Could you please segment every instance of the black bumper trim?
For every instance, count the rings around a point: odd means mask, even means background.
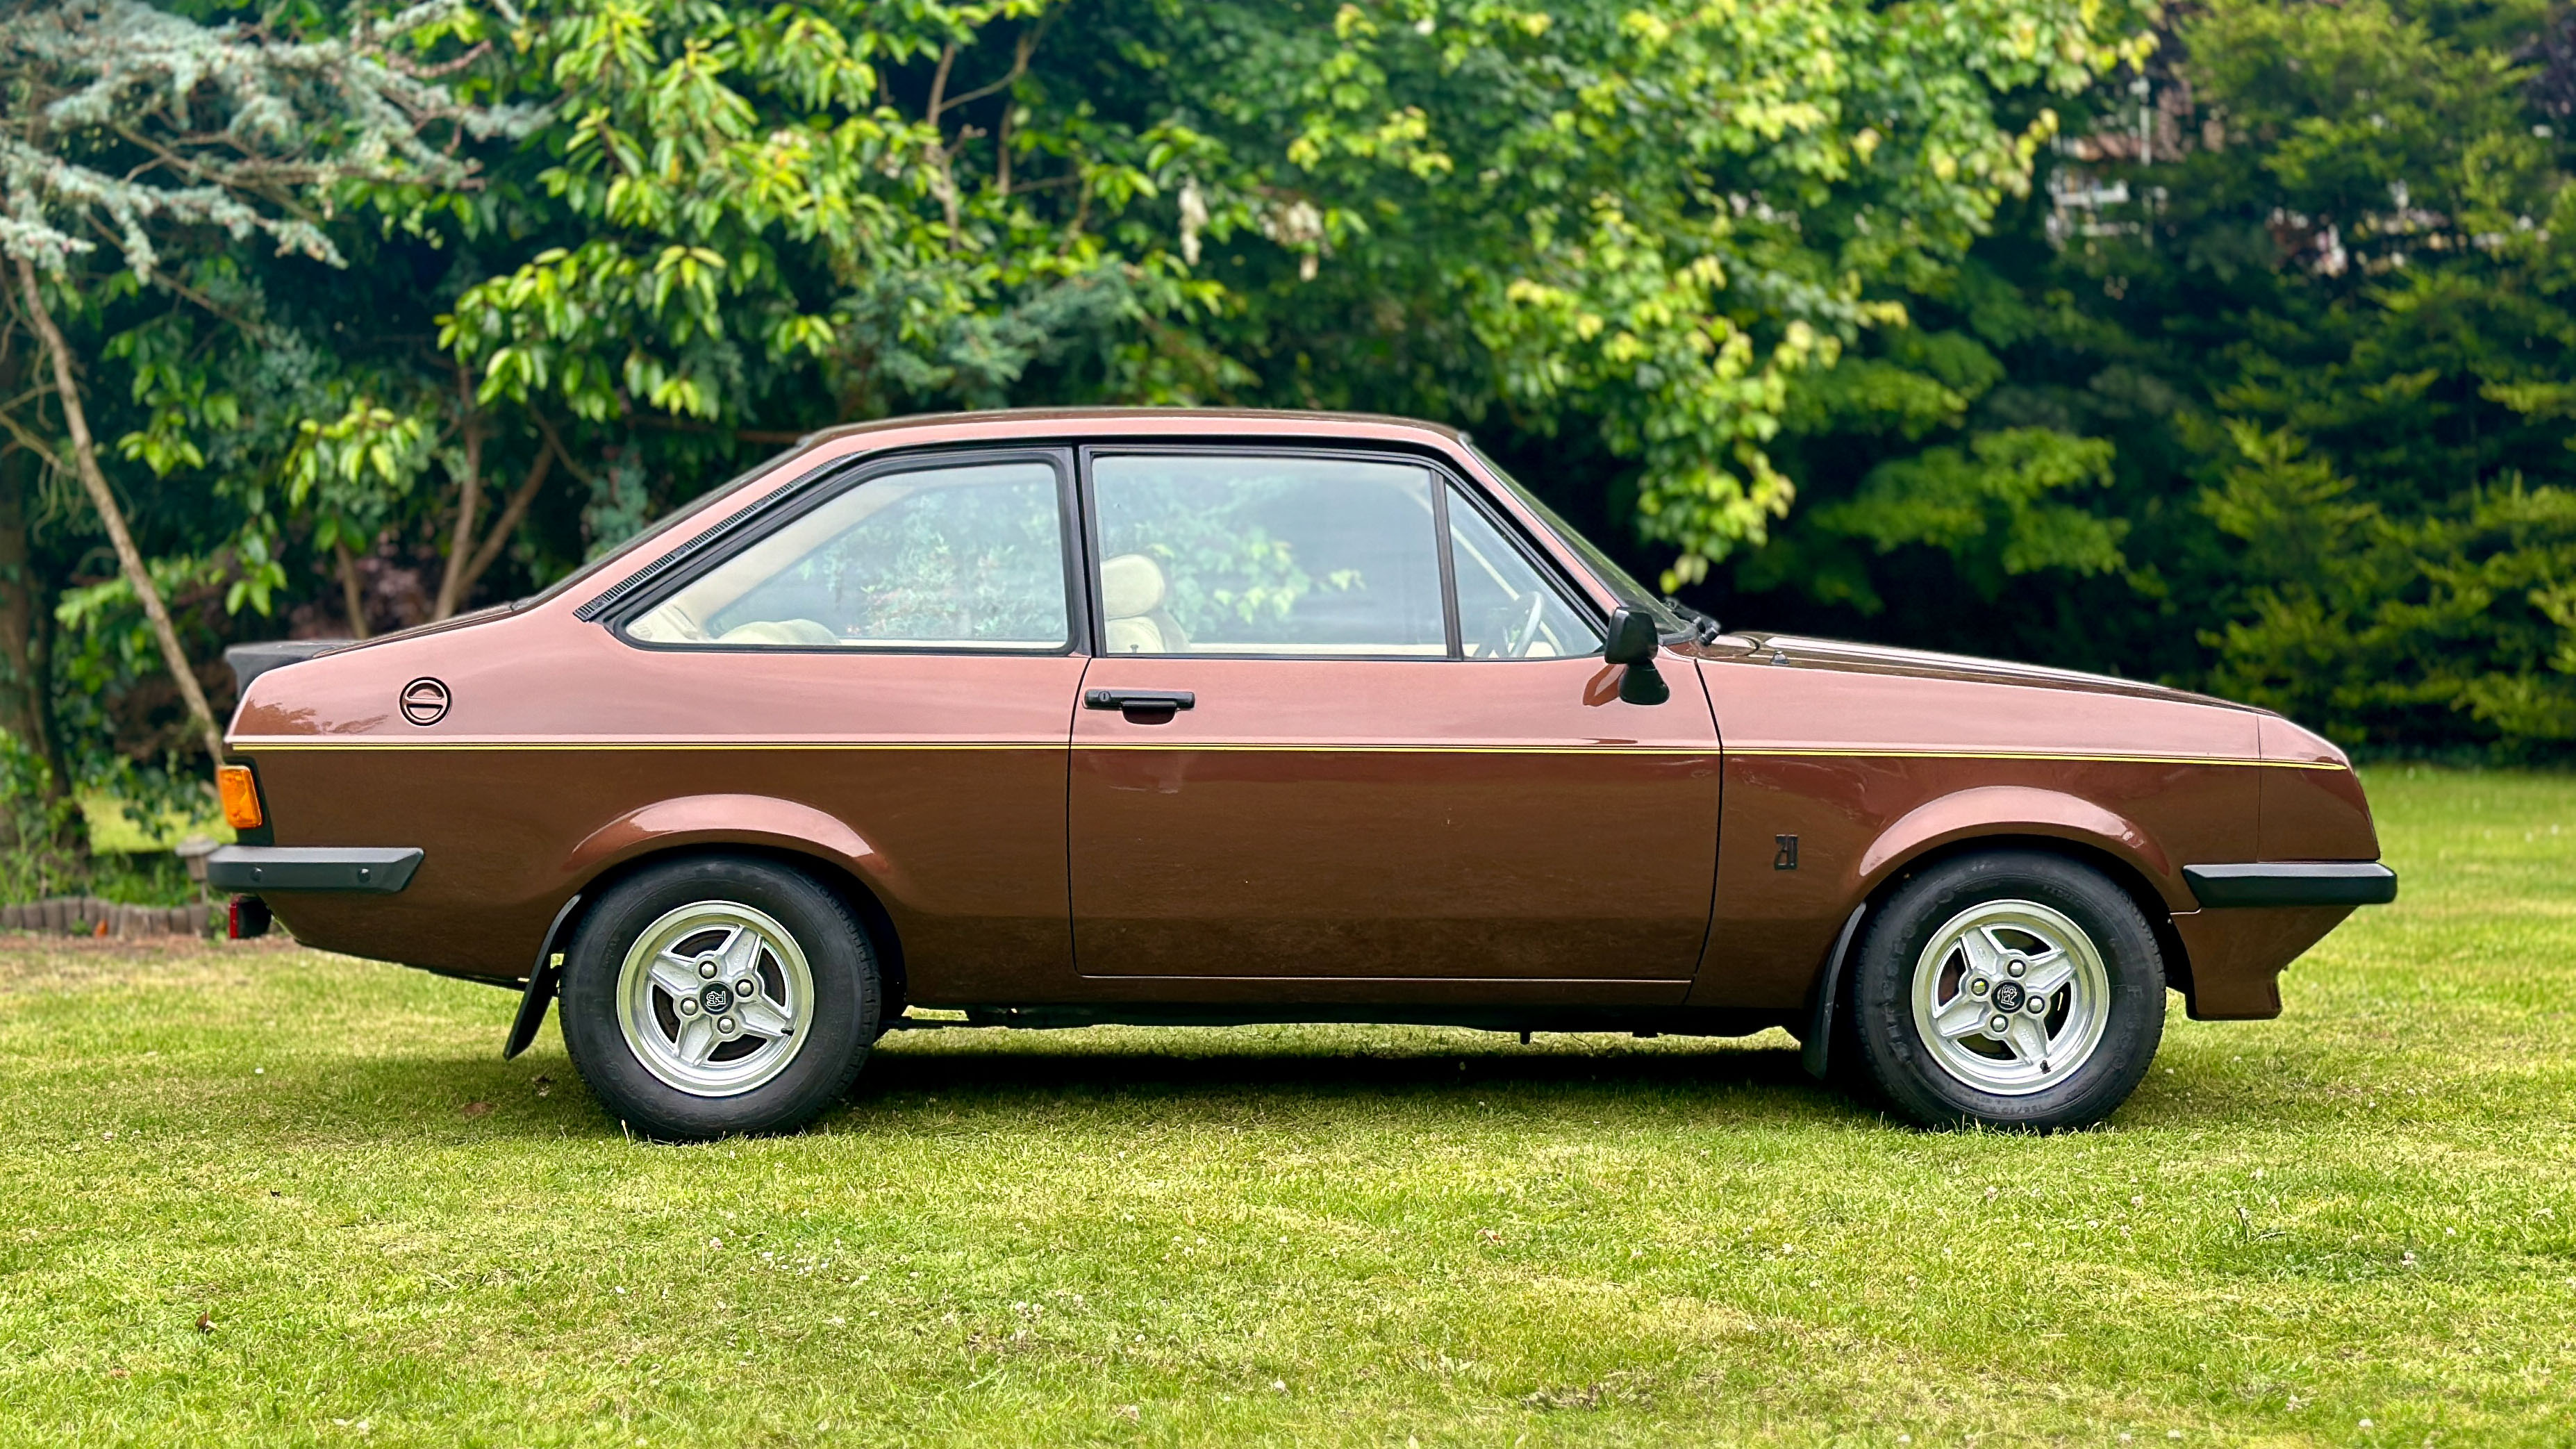
[[[425,854],[419,847],[291,847],[231,845],[218,848],[207,857],[207,884],[215,889],[261,893],[307,891],[394,893],[405,889]]]
[[[2324,906],[2353,906],[2392,903],[2397,897],[2397,875],[2392,869],[2378,862],[2267,862],[2186,866],[2182,872],[2196,899],[2205,908]]]

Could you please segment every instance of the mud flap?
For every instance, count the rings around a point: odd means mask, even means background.
[[[515,1019],[504,1048],[504,1060],[513,1059],[532,1046],[560,984],[561,956],[556,946],[584,897],[577,893],[561,907],[542,940]]]
[[[1837,992],[1849,952],[1867,909],[1865,904],[1855,907],[1839,933],[1813,994],[1813,1010],[1808,1030],[1802,1044],[1801,1059],[1803,1068],[1817,1080],[1826,1080],[1829,1063],[1829,1051]]]

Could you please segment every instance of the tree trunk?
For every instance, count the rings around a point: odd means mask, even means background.
[[[448,557],[431,616],[432,621],[448,619],[456,612],[465,588],[465,574],[475,550],[477,514],[481,489],[482,420],[474,402],[471,372],[460,366],[458,373],[459,400],[464,466],[460,486],[460,498]]]
[[[355,559],[344,542],[335,542],[334,548],[339,579],[343,591],[345,608],[350,636],[355,639],[367,639],[370,634],[363,589]]]
[[[49,601],[35,574],[27,522],[28,465],[32,460],[24,448],[12,448],[0,457],[0,728],[22,741],[30,750],[50,758],[43,704],[47,685],[39,620]],[[15,394],[22,379],[0,377],[0,385]]]
[[[463,573],[457,592],[458,604],[470,598],[476,585],[510,540],[546,479],[554,457],[554,447],[549,443],[541,446],[529,472],[512,495],[486,538]]]
[[[61,800],[72,793],[72,775],[61,732],[54,715],[50,688],[52,651],[58,627],[54,612],[55,580],[39,577],[33,580],[33,592],[37,605],[30,630],[29,667],[37,686],[32,695],[32,717],[49,769],[49,799]],[[77,837],[77,849],[85,855],[87,849],[85,827],[74,825],[68,832]]]
[[[56,392],[72,442],[78,475],[111,540],[122,570],[142,606],[168,668],[198,728],[213,765],[224,761],[222,736],[199,681],[193,673],[166,608],[134,542],[121,509],[100,468],[65,342],[43,300],[36,272],[30,260],[18,258],[17,269],[32,323],[50,356]]]
[[[0,726],[53,766],[46,797],[57,799],[68,786],[53,750],[49,726],[49,677],[44,626],[49,612],[50,591],[37,574],[27,523],[27,502],[36,456],[23,446],[0,445],[0,677]],[[20,354],[0,355],[0,396],[18,397],[29,381]]]

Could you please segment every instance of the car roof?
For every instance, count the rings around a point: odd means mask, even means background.
[[[1468,447],[1470,439],[1464,430],[1436,422],[1374,413],[1301,410],[1167,406],[1000,409],[912,415],[836,426],[812,432],[799,439],[799,448],[843,439],[932,428],[988,427],[997,432],[1018,433],[1036,429],[1112,433],[1137,423],[1157,424],[1155,430],[1218,435],[1252,433],[1298,433],[1317,426],[1425,433]]]

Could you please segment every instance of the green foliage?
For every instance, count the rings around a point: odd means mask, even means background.
[[[1,251],[55,273],[98,247],[92,227],[110,238],[137,277],[151,275],[162,254],[154,233],[171,227],[212,229],[238,244],[255,236],[285,252],[337,263],[341,251],[308,198],[347,182],[394,188],[453,187],[469,178],[470,169],[422,132],[434,120],[481,138],[525,129],[525,117],[459,107],[447,91],[403,64],[394,47],[471,34],[475,25],[458,0],[430,0],[384,22],[360,13],[344,29],[307,39],[263,23],[208,25],[132,0],[67,4],[11,0],[0,8],[0,81],[12,101],[0,126]]]
[[[1938,548],[1950,556],[1965,580],[1989,600],[2007,578],[2053,568],[2084,574],[2107,573],[2123,564],[2119,544],[2127,524],[2052,499],[2057,490],[2110,484],[2113,446],[2105,440],[2076,438],[2045,428],[2016,428],[1975,433],[1965,448],[1946,445],[1882,464],[1866,475],[1856,496],[1818,509],[1815,524],[1821,531],[1865,540],[1881,554],[1908,544]]]
[[[2573,492],[2576,27],[2537,0],[2467,8],[2416,0],[2226,0],[2166,16],[2142,3],[1580,0],[1542,7],[1495,0],[807,0],[761,7],[708,0],[444,0],[383,18],[342,7],[16,3],[0,33],[9,246],[69,270],[56,295],[90,370],[100,435],[192,649],[267,631],[390,627],[538,586],[813,426],[931,408],[1060,403],[1227,403],[1394,411],[1458,421],[1642,572],[1743,625],[1821,629],[2159,677],[2273,703],[2355,745],[2563,754],[2576,739],[2576,594],[2565,499]],[[31,510],[67,779],[149,772],[176,739],[137,612],[57,476]],[[1216,540],[1235,611],[1331,587],[1257,540]],[[50,457],[54,424],[23,377],[6,391],[12,441]]]
[[[440,343],[480,370],[482,399],[559,403],[594,424],[645,412],[712,421],[763,417],[790,375],[817,368],[840,416],[941,401],[986,407],[1004,400],[1027,367],[1078,336],[1204,310],[1218,295],[1159,243],[1120,246],[1102,231],[1157,186],[1145,164],[1170,143],[1149,126],[1137,133],[1087,126],[1085,107],[1044,102],[1026,68],[1050,15],[1042,0],[886,6],[843,0],[761,9],[631,0],[570,0],[533,9],[495,86],[545,101],[556,120],[530,155],[544,220],[566,238],[466,289],[442,324]],[[1113,352],[1107,391],[1151,398],[1163,391]],[[917,105],[896,103],[896,70],[935,66]],[[1016,44],[998,76],[981,62]]]
[[[1902,638],[2165,677],[2281,707],[2349,743],[2376,748],[2480,746],[2518,755],[2564,755],[2576,732],[2569,673],[2576,403],[2576,198],[2567,130],[2576,101],[2576,26],[2536,2],[2494,6],[2222,0],[2187,13],[2158,50],[2145,104],[2154,164],[2138,165],[2141,100],[2123,88],[2097,89],[2050,166],[2050,193],[2013,212],[1961,267],[1908,280],[1914,332],[1870,340],[1851,363],[1800,386],[1781,456],[1811,498],[1776,547],[1737,565],[1728,581],[1763,600],[1728,607],[1820,628],[1861,627]],[[1987,452],[2046,438],[2099,460],[2087,476],[2069,452],[2048,469],[1996,469]]]
[[[2243,545],[2248,566],[2247,615],[2210,639],[2220,652],[2219,685],[2232,694],[2307,718],[2354,722],[2381,739],[2421,738],[2442,733],[2445,711],[2461,711],[2525,749],[2576,740],[2576,496],[2561,488],[2528,488],[2514,476],[2443,511],[2405,517],[2356,496],[2356,485],[2286,434],[2257,435],[2240,426],[2237,441],[2246,458],[2205,501],[2219,528]]]
[[[31,901],[66,892],[86,882],[84,854],[79,848],[78,809],[71,797],[51,791],[51,767],[44,757],[14,735],[0,732],[0,904]]]
[[[2003,199],[2028,191],[2033,158],[2059,125],[2045,98],[2071,95],[2144,44],[2124,7],[2030,3],[1877,6],[1814,0],[1760,6],[1344,4],[1328,32],[1295,5],[1116,6],[1098,41],[1153,60],[1141,79],[1208,141],[1185,165],[1199,201],[1212,270],[1238,298],[1235,351],[1255,361],[1266,398],[1477,419],[1500,414],[1521,430],[1595,429],[1616,457],[1636,460],[1635,509],[1642,534],[1675,550],[1667,582],[1701,579],[1709,563],[1764,539],[1795,493],[1769,450],[1788,410],[1792,379],[1826,366],[1863,333],[1903,322],[1903,304],[1872,292],[1959,258]]]

